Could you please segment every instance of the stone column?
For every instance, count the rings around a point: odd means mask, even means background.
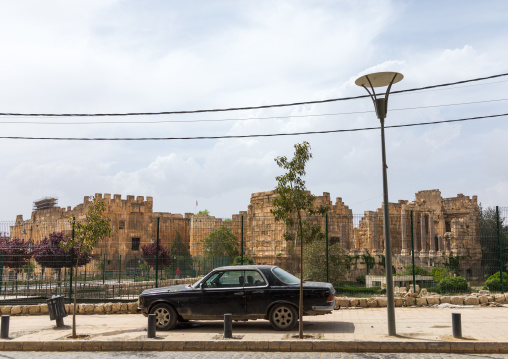
[[[438,253],[439,251],[441,255],[444,250],[444,246],[443,239],[442,235],[438,235]]]
[[[410,255],[410,251],[408,248],[407,227],[407,211],[401,211],[401,230],[402,244],[401,255],[405,256]]]
[[[434,223],[434,219],[432,214],[430,214],[429,217],[429,232],[430,247],[429,256],[431,257],[435,257],[436,255],[435,236]]]
[[[371,218],[373,222],[373,233],[371,253],[375,256],[378,252],[380,248],[379,243],[378,227],[377,214],[374,214]]]
[[[428,257],[427,247],[426,243],[427,239],[426,222],[427,215],[426,214],[422,214],[420,219],[421,233],[421,246],[420,257]]]

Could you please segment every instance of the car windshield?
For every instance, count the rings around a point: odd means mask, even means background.
[[[286,284],[298,284],[300,283],[300,279],[282,269],[278,267],[276,267],[272,270],[276,277]]]

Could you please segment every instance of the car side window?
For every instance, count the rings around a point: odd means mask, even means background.
[[[206,288],[226,288],[243,287],[245,279],[244,272],[242,271],[222,271],[216,273],[211,276],[206,281]]]
[[[266,284],[265,280],[264,279],[258,271],[253,271],[247,270],[249,271],[245,271],[245,281],[244,286],[246,287],[261,286],[265,286]]]

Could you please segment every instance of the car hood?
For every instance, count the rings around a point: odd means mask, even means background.
[[[191,290],[192,288],[187,284],[180,284],[182,285],[177,285],[165,287],[149,289],[145,290],[140,294],[142,295],[150,295],[163,293],[176,292],[187,290]]]

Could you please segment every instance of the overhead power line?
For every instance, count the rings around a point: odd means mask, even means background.
[[[173,123],[186,123],[209,122],[245,121],[254,120],[276,119],[295,118],[322,117],[328,116],[347,115],[370,113],[374,113],[376,111],[371,110],[367,111],[362,111],[344,112],[320,114],[294,115],[280,116],[254,117],[240,118],[218,119],[179,120],[169,120],[147,121],[98,121],[68,122],[53,122],[31,121],[0,121],[0,124],[25,124],[48,125],[86,125],[109,124],[150,124]],[[447,107],[495,102],[508,101],[508,99],[494,99],[490,100],[477,101],[458,103],[422,106],[402,108],[391,108],[389,112],[432,108]]]
[[[97,113],[93,114],[75,113],[62,114],[22,113],[0,113],[0,116],[19,116],[42,117],[84,117],[129,116],[135,116],[164,115],[187,114],[236,111],[243,110],[248,110],[272,108],[286,107],[303,105],[316,104],[351,100],[370,97],[368,95],[363,95],[359,96],[347,97],[322,100],[309,101],[270,105],[255,106],[214,109],[180,111],[148,112],[116,113]],[[455,85],[480,81],[507,76],[508,76],[508,73],[504,73],[496,75],[460,81],[450,83],[446,83],[410,89],[396,91],[392,91],[391,94],[398,94],[424,90]]]
[[[173,140],[197,140],[220,139],[248,138],[261,137],[295,136],[301,135],[324,134],[346,132],[355,132],[380,129],[380,127],[365,127],[363,128],[349,129],[335,130],[315,131],[288,133],[265,134],[245,135],[206,136],[186,137],[158,137],[118,138],[88,138],[66,137],[39,137],[5,136],[0,137],[0,139],[25,140],[46,140],[69,141],[150,141]],[[467,121],[508,116],[508,112],[504,114],[501,114],[466,118],[451,120],[446,120],[430,122],[385,126],[385,128],[396,128],[449,123]]]

